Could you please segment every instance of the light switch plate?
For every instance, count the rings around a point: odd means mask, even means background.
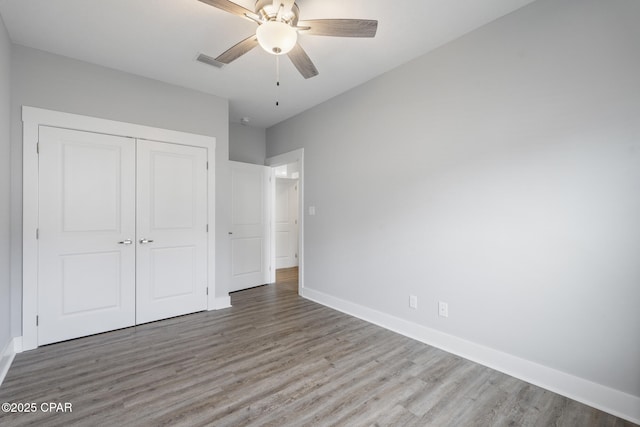
[[[410,295],[409,306],[413,309],[417,309],[418,301],[418,300],[417,296],[414,295]]]
[[[444,317],[448,317],[448,304],[445,302],[439,301],[438,306],[438,312],[439,316]]]

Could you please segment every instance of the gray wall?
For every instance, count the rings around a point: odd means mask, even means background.
[[[22,141],[21,106],[25,105],[205,135],[217,137],[216,160],[216,226],[218,241],[216,248],[216,296],[227,295],[229,270],[227,234],[218,231],[228,229],[229,213],[228,144],[228,100],[218,97],[117,71],[28,48],[14,45],[12,59],[12,91],[11,110],[12,132],[12,196],[11,200],[13,233],[12,238],[12,254],[13,335],[21,335],[21,207]]]
[[[229,123],[229,159],[234,161],[264,165],[266,154],[266,130],[262,128],[256,128],[236,123]]]
[[[640,396],[640,146],[640,25],[640,3],[636,0],[540,0],[355,89],[267,130],[267,157],[305,147],[305,206],[317,206],[317,215],[305,218],[305,287],[548,366],[636,396]],[[449,319],[437,317],[437,301],[449,302]],[[410,293],[420,298],[417,311],[407,307]]]
[[[0,16],[0,353],[4,350],[11,337],[10,318],[11,314],[10,259],[10,161],[10,79],[11,43],[5,27]]]

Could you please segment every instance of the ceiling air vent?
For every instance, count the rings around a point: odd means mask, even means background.
[[[214,58],[204,54],[200,53],[198,57],[197,56],[197,61],[218,68],[222,68],[225,64],[219,61],[218,61]]]

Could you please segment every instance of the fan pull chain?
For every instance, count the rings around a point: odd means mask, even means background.
[[[276,106],[279,106],[279,95],[280,79],[279,60],[279,55],[275,55],[276,59]]]

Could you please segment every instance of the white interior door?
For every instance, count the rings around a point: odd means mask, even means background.
[[[294,267],[298,265],[298,181],[293,179],[283,178],[277,178],[275,192],[275,228],[276,250],[276,269]]]
[[[39,131],[39,166],[38,313],[38,344],[41,345],[134,325],[135,319],[135,231],[135,143],[129,138],[40,126]]]
[[[142,323],[207,309],[207,150],[203,148],[140,140],[138,144],[137,177],[137,274],[136,286],[137,303],[136,322]]]
[[[231,242],[231,273],[230,292],[236,291],[268,283],[269,279],[269,268],[268,191],[270,168],[265,166],[235,162],[231,162],[232,204],[232,228],[229,235]]]

